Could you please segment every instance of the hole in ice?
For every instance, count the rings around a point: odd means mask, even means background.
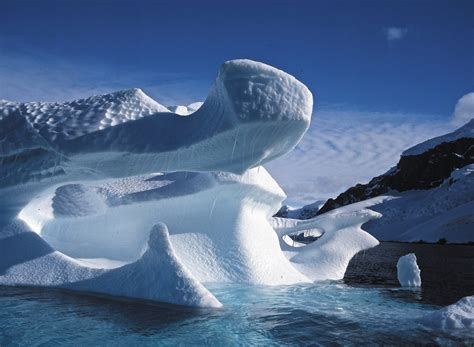
[[[287,234],[282,237],[283,241],[288,245],[292,247],[303,247],[318,240],[325,232],[318,228],[311,228],[313,229],[301,230]]]

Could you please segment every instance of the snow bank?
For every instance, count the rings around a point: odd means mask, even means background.
[[[399,282],[401,286],[406,287],[420,287],[421,283],[420,270],[417,264],[417,259],[415,253],[411,253],[404,256],[400,257],[397,263],[397,277]]]
[[[420,322],[434,329],[474,329],[474,296],[469,296],[463,298],[454,304],[441,309],[425,316],[420,319]]]

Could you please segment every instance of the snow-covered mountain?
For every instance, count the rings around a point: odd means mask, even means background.
[[[309,219],[344,206],[350,209],[365,208],[369,207],[383,215],[380,219],[368,222],[365,227],[371,234],[382,240],[419,241],[436,242],[444,239],[448,242],[469,242],[474,240],[474,119],[452,133],[428,140],[403,152],[398,165],[382,175],[374,178],[367,184],[359,184],[349,189],[334,199],[330,199],[320,207],[306,206],[300,209],[299,214],[291,218]],[[276,216],[290,217],[284,208]]]

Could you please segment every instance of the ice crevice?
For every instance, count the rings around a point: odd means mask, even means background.
[[[4,138],[0,163],[0,200],[10,204],[1,211],[0,236],[0,285],[21,285],[50,287],[191,306],[220,307],[219,301],[204,287],[205,283],[216,282],[282,285],[342,278],[350,258],[359,251],[374,246],[379,242],[360,228],[363,223],[378,216],[377,212],[340,210],[306,221],[273,219],[286,195],[262,165],[290,151],[297,145],[310,125],[313,101],[311,92],[291,75],[270,66],[248,60],[234,60],[223,63],[204,103],[166,108],[136,89],[64,103],[28,103],[0,102],[0,138]],[[282,238],[286,234],[305,230],[322,231],[317,241],[302,247],[289,247]],[[10,159],[20,154],[21,160]]]

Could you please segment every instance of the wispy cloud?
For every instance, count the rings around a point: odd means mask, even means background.
[[[311,127],[297,148],[285,156],[267,164],[266,166],[285,191],[291,203],[301,204],[336,196],[354,184],[367,182],[373,177],[383,173],[396,164],[401,153],[406,149],[425,140],[445,133],[454,129],[452,124],[435,116],[395,112],[391,113],[368,111],[354,111],[349,108],[343,109],[326,108],[315,111]]]
[[[463,125],[469,121],[474,118],[474,91],[465,95],[459,99],[456,103],[452,121],[454,125],[459,126]]]
[[[63,102],[99,94],[109,93],[114,91],[136,87],[144,89],[147,93],[161,103],[166,105],[187,104],[194,101],[203,100],[209,87],[210,79],[199,75],[191,76],[173,72],[167,73],[138,70],[132,67],[128,67],[120,69],[103,64],[97,63],[90,65],[83,63],[66,60],[62,58],[44,53],[32,52],[25,50],[8,50],[2,49],[0,56],[0,98],[15,101],[52,101]]]
[[[390,42],[402,40],[407,34],[408,33],[408,29],[401,27],[389,27],[385,29],[386,40]]]

